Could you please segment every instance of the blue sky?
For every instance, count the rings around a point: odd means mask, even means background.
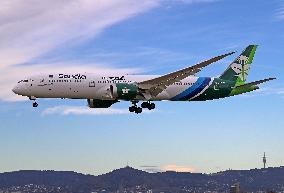
[[[279,166],[284,164],[283,146],[284,124],[283,116],[284,110],[283,64],[284,36],[284,1],[273,1],[194,0],[160,1],[148,0],[138,5],[130,1],[61,1],[43,1],[39,2],[28,0],[29,4],[18,1],[6,1],[0,12],[0,71],[2,79],[0,83],[0,154],[0,172],[27,169],[73,170],[84,173],[99,174],[124,166],[128,163],[135,168],[145,165],[152,165],[161,170],[173,169],[181,171],[204,172],[208,173],[228,169],[241,169],[258,168],[262,166],[261,159],[264,151],[268,154],[268,166]],[[139,115],[126,113],[130,104],[126,102],[116,104],[110,111],[96,111],[87,109],[85,100],[39,100],[40,107],[36,109],[31,107],[31,102],[14,96],[10,90],[17,80],[27,75],[52,71],[65,71],[120,72],[140,74],[163,74],[188,66],[217,55],[232,51],[241,52],[249,43],[259,45],[248,79],[252,81],[269,77],[277,77],[277,80],[262,85],[262,89],[253,93],[220,100],[203,102],[158,102],[156,111]],[[236,54],[208,67],[197,75],[203,76],[218,76],[237,55]]]

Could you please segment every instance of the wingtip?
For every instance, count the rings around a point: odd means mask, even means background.
[[[271,77],[264,79],[268,81],[271,80],[275,80],[277,78],[275,77]]]
[[[230,52],[224,55],[228,56],[236,53],[236,51],[232,51],[234,52]]]
[[[271,80],[275,80],[277,78],[273,77],[268,78],[264,79],[264,82],[271,81]]]
[[[273,77],[268,78],[264,79],[264,82],[271,81],[271,80],[275,80],[277,78]]]

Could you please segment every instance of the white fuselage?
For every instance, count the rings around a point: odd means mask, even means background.
[[[53,74],[41,75],[30,77],[24,80],[19,81],[17,85],[13,90],[17,94],[30,97],[41,98],[62,98],[85,99],[113,100],[113,96],[111,96],[109,87],[118,83],[123,83],[132,84],[140,82],[158,77],[158,75],[114,75],[116,76],[108,75],[103,76],[101,75],[83,73],[85,74],[68,74],[60,73],[58,74]],[[177,83],[175,83],[169,86],[162,92],[150,100],[169,100],[186,89],[190,87],[197,81],[198,77],[191,76]]]

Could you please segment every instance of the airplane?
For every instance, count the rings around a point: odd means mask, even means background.
[[[194,76],[203,68],[236,52],[232,52],[218,56],[183,69],[162,76],[154,75],[125,75],[116,76],[110,75],[100,75],[84,73],[71,74],[69,73],[58,73],[32,76],[19,81],[12,91],[16,94],[26,96],[33,101],[33,107],[37,107],[38,103],[34,101],[38,98],[51,98],[74,99],[86,99],[87,103],[90,108],[107,108],[120,101],[129,101],[133,104],[129,107],[129,111],[137,114],[142,113],[142,109],[146,108],[150,110],[155,109],[155,105],[154,101],[203,101],[223,98],[238,95],[259,89],[259,84],[276,79],[274,78],[268,78],[248,83],[245,82],[258,45],[249,45],[228,67],[219,77],[200,77]],[[142,102],[139,108],[138,102]]]

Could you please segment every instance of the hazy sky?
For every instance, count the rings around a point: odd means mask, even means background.
[[[261,158],[265,150],[268,157],[267,166],[277,166],[284,165],[284,118],[283,54],[284,46],[284,1],[276,0],[267,1],[261,0],[149,0],[141,1],[123,0],[50,0],[46,1],[28,0],[0,0],[0,172],[27,169],[73,170],[84,173],[99,174],[124,166],[128,163],[133,167],[146,169],[140,166],[157,166],[151,169],[203,172],[209,173],[227,169],[245,169],[262,167]],[[83,71],[105,73],[164,74],[196,63],[214,56],[231,51],[241,52],[249,43],[259,45],[248,79],[252,81],[277,76],[277,80],[264,84],[261,90],[248,94],[215,101],[199,102],[156,102],[157,110],[137,115],[128,112],[129,102],[116,103],[110,110],[94,110],[86,108],[86,100],[38,100],[39,108],[32,108],[32,103],[24,98],[15,96],[10,90],[18,80],[30,75],[47,72]],[[236,54],[208,67],[197,75],[218,76],[238,54]]]

